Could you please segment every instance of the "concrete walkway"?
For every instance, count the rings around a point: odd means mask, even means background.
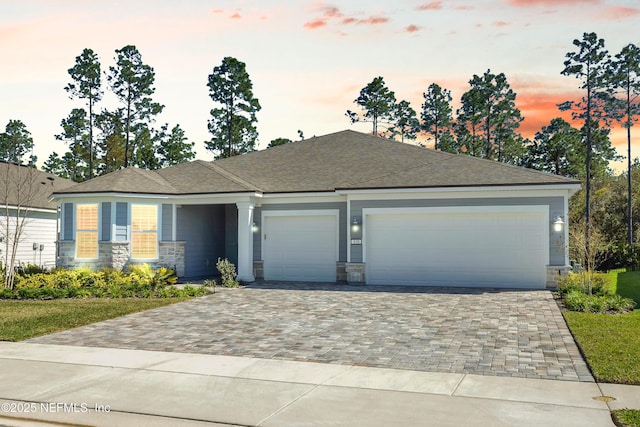
[[[610,408],[640,408],[640,387],[590,383],[455,373],[444,373],[226,356],[39,344],[0,342],[0,426],[41,426],[56,422],[64,425],[123,426],[298,426],[490,426],[613,426],[609,413]],[[610,404],[596,399],[604,395],[616,397]]]

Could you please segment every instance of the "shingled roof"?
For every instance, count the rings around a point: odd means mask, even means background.
[[[0,206],[5,206],[27,208],[52,209],[56,210],[56,203],[49,201],[53,192],[64,190],[77,184],[75,182],[44,172],[28,166],[2,161],[0,161]]]
[[[353,131],[347,130],[212,162],[195,161],[155,171],[127,168],[56,192],[56,194],[99,193],[108,192],[180,195],[249,192],[269,193],[330,192],[338,190],[410,188],[578,184],[578,182],[568,178],[459,154],[452,154],[398,142]]]

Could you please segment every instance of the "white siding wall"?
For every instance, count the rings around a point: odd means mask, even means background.
[[[35,212],[31,212],[25,226],[25,229],[21,237],[16,256],[16,264],[21,263],[28,263],[45,266],[49,268],[55,267],[56,253],[56,213]],[[45,246],[41,253],[39,250],[33,251],[33,243],[41,244]],[[4,234],[5,230],[6,218],[1,218],[2,225],[0,233]],[[2,248],[3,252],[1,258],[3,261],[5,257],[4,252],[5,248],[3,243]],[[13,224],[9,232],[13,231]]]

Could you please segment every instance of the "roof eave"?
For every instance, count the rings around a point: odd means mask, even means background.
[[[575,180],[574,182],[558,183],[546,182],[548,183],[523,183],[501,184],[454,185],[420,186],[369,187],[347,188],[338,188],[334,191],[339,194],[370,193],[396,191],[403,191],[412,192],[423,191],[436,192],[440,191],[444,192],[457,191],[477,191],[501,189],[517,190],[550,189],[548,188],[567,190],[573,194],[581,188],[581,184]]]
[[[222,196],[226,197],[235,195],[240,196],[262,197],[262,193],[255,191],[239,191],[217,192],[178,193],[154,193],[132,192],[113,192],[96,191],[92,192],[76,192],[54,193],[50,199],[55,200],[74,198],[153,198],[157,199],[197,197],[209,197]]]

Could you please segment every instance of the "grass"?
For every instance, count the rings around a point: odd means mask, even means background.
[[[627,314],[616,315],[565,311],[564,315],[569,327],[588,362],[597,381],[611,383],[634,384],[640,384],[640,332],[640,309]]]
[[[611,273],[608,274],[615,277],[613,281],[615,288],[615,292],[622,296],[630,298],[636,301],[638,307],[640,307],[640,271],[632,271],[628,272],[622,271]]]
[[[583,313],[568,311],[564,312],[565,318],[597,381],[603,382],[627,384],[640,384],[640,318],[640,310],[637,309],[630,313],[617,315],[605,314]],[[627,272],[623,270],[616,270],[607,274],[611,281],[613,291],[623,296],[634,299],[640,308],[640,271]]]
[[[19,341],[88,324],[113,318],[186,300],[188,298],[160,298],[156,299],[136,298],[115,299],[97,298],[89,299],[66,299],[41,301],[37,300],[0,300],[0,341]]]
[[[626,427],[636,427],[640,426],[640,410],[623,409],[619,410],[612,411],[613,419],[617,426]]]

